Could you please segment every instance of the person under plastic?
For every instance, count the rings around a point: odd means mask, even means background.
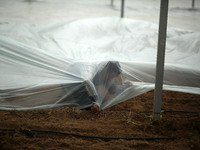
[[[124,86],[122,80],[122,75],[121,77],[122,71],[119,62],[115,61],[110,61],[99,64],[93,72],[89,71],[88,67],[84,67],[79,64],[74,65],[70,68],[73,68],[73,72],[75,70],[80,70],[81,74],[85,73],[85,77],[90,76],[89,79],[85,80],[82,84],[77,84],[72,87],[66,89],[64,85],[63,86],[64,91],[69,93],[70,90],[70,94],[66,97],[65,101],[69,101],[69,97],[72,101],[72,102],[75,106],[76,107],[80,109],[90,109],[94,112],[98,112],[102,109],[101,108],[100,106],[104,103],[109,103],[109,100],[112,100],[112,98],[124,90],[127,86]],[[76,68],[77,65],[79,69]],[[76,90],[71,90],[71,89],[75,89]],[[131,86],[131,84],[127,85]],[[78,74],[77,71],[76,74]]]

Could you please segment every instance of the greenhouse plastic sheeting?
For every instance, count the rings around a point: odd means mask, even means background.
[[[78,20],[72,20],[62,23],[36,26],[29,24],[5,23],[0,23],[0,109],[16,109],[20,110],[25,109],[51,108],[65,105],[72,106],[82,109],[90,107],[95,103],[102,109],[109,107],[151,90],[154,89],[156,59],[157,51],[158,29],[157,25],[147,22],[137,20],[114,18],[98,18]],[[164,77],[164,89],[200,94],[200,33],[173,28],[169,28],[167,35],[165,66]]]

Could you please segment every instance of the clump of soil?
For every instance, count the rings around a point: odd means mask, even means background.
[[[90,149],[100,150],[111,149],[130,149],[153,150],[157,149],[162,150],[196,150],[200,149],[200,113],[200,95],[189,94],[185,93],[168,91],[163,91],[163,100],[162,109],[167,111],[162,111],[160,120],[156,120],[152,119],[153,101],[154,90],[104,110],[97,114],[93,114],[90,110],[79,110],[75,108],[63,107],[43,110],[15,111],[17,110],[8,111],[0,110],[0,129],[14,129],[10,131],[0,131],[0,145],[1,149],[71,149],[81,150]],[[130,138],[134,137],[139,138],[150,137],[150,139],[141,139],[137,140],[133,139],[120,139],[119,137],[125,137]],[[102,137],[101,138],[87,137],[81,135],[94,136]],[[153,139],[159,137],[170,138],[168,139]],[[118,137],[117,139],[109,139],[105,137]],[[60,134],[60,132],[69,133],[74,133],[72,134]],[[47,132],[38,132],[42,130]],[[55,131],[54,133],[48,131]]]

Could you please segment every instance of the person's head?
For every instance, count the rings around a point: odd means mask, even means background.
[[[105,67],[107,71],[110,78],[113,78],[121,74],[122,70],[121,71],[121,67],[119,63],[120,62],[114,61],[109,61],[106,65],[106,67]]]

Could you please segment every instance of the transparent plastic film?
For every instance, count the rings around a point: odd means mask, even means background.
[[[62,106],[76,107],[80,109],[89,109],[95,104],[102,110],[139,95],[154,89],[157,46],[157,26],[149,22],[127,19],[123,19],[112,17],[106,18],[96,18],[79,20],[67,21],[63,23],[36,27],[26,24],[14,24],[0,25],[0,109],[15,109],[19,110],[28,109],[41,109]],[[194,32],[179,29],[169,28],[168,32],[166,48],[166,56],[163,89],[198,94],[200,93],[200,62],[200,32],[192,33]]]

